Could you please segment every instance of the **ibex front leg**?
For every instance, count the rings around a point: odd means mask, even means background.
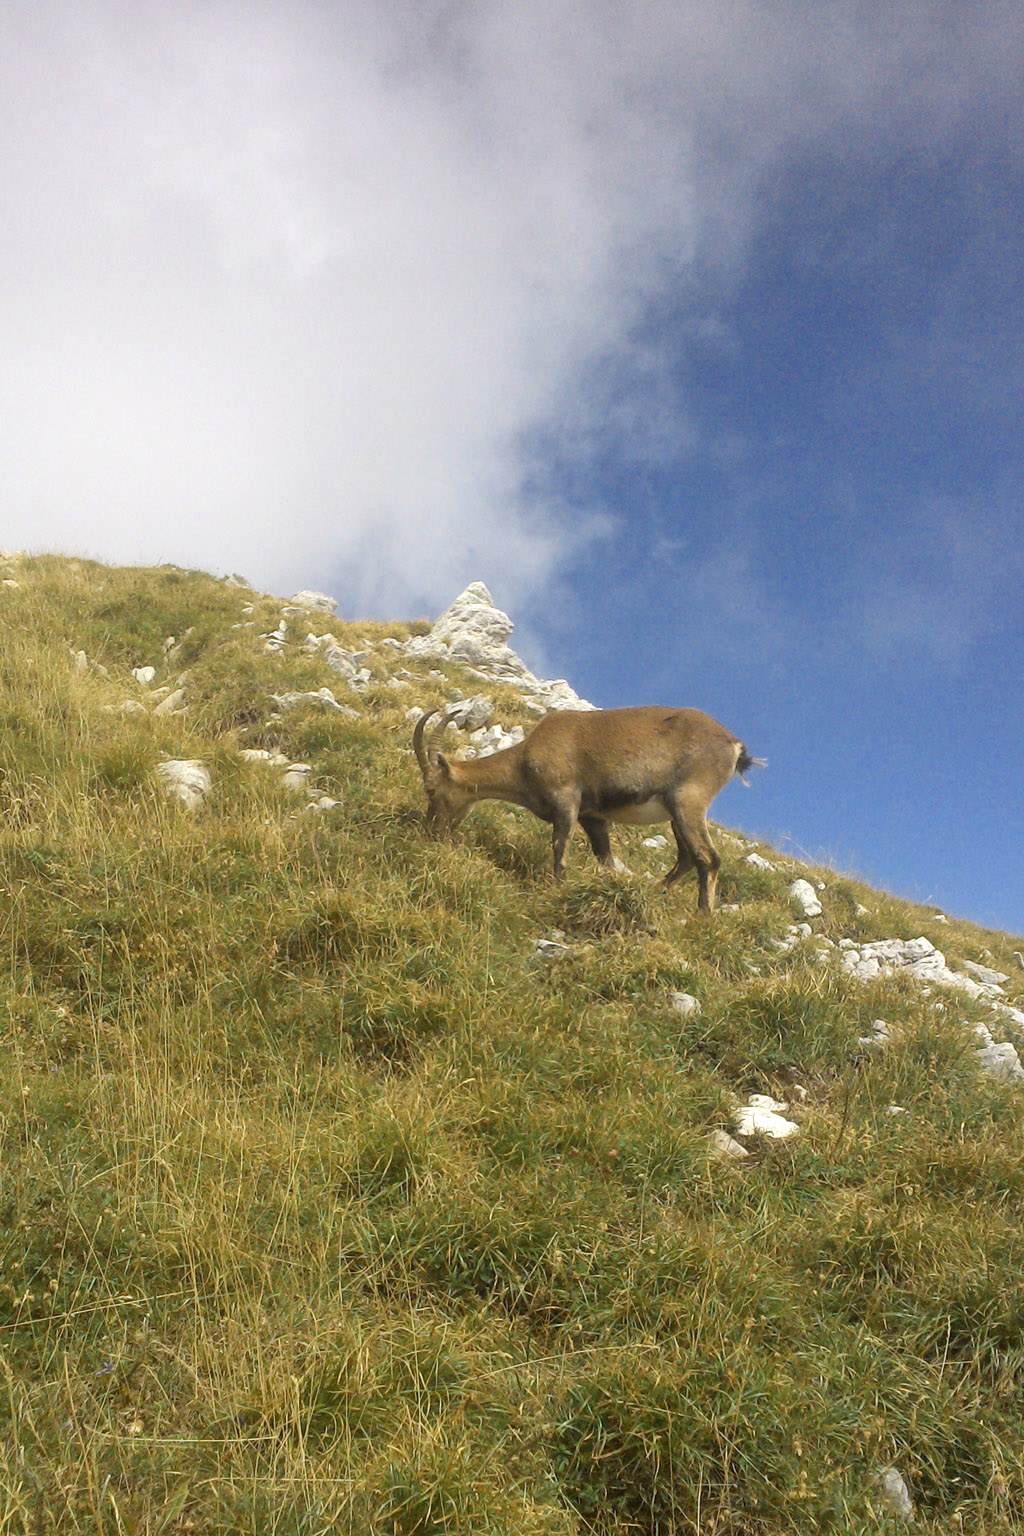
[[[575,809],[562,808],[555,812],[553,818],[552,848],[553,852],[553,869],[555,879],[561,881],[564,877],[564,860],[568,843],[576,824],[577,816]]]

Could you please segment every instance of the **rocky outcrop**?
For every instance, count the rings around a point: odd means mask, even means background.
[[[403,647],[407,656],[424,660],[461,663],[483,679],[506,683],[521,693],[527,706],[540,713],[553,709],[591,709],[595,706],[580,698],[565,679],[550,681],[540,680],[525,665],[507,643],[514,626],[510,617],[496,607],[486,586],[480,581],[469,585],[444,612],[426,635],[413,638]]]

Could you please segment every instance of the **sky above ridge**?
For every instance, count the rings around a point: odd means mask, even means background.
[[[531,664],[603,706],[656,701],[705,707],[771,761],[749,792],[731,786],[714,808],[721,820],[961,917],[1024,932],[1024,666],[1024,271],[1024,28],[1009,2],[767,0],[506,0],[335,0],[10,0],[0,11],[0,546],[240,572],[265,591],[330,590],[344,616],[435,616],[468,581],[481,578],[518,623],[514,644]]]

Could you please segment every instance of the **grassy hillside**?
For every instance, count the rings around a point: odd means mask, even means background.
[[[550,884],[547,830],[523,813],[483,806],[451,845],[425,842],[406,712],[480,683],[411,663],[396,687],[394,651],[371,649],[367,690],[350,694],[317,654],[264,648],[282,604],[197,573],[40,558],[0,562],[0,865],[4,937],[0,999],[0,1532],[561,1536],[861,1532],[900,1528],[878,1487],[884,1468],[898,1466],[914,1497],[918,1531],[1013,1532],[1024,1525],[1024,1087],[982,1074],[966,1019],[996,1024],[986,1006],[896,975],[862,984],[809,940],[783,952],[794,873],[824,882],[817,932],[837,941],[928,935],[954,964],[980,960],[1010,974],[1006,999],[1024,1007],[1017,939],[954,922],[764,851],[775,870],[745,864],[748,845],[721,833],[723,914],[699,920],[692,882],[663,895],[652,880],[671,860],[626,830],[615,840],[633,875],[600,872],[579,837],[564,888]],[[710,1137],[752,1091],[785,1100],[800,1132],[785,1141],[749,1141],[745,1160],[716,1157]],[[167,795],[154,770],[163,757],[202,759],[214,792],[195,815]],[[341,803],[314,811],[246,746],[312,764],[309,788]],[[317,615],[308,626],[354,648],[410,628],[346,624]],[[330,686],[357,718],[309,702],[277,710],[270,696]],[[514,694],[491,688],[502,723],[529,722]],[[185,713],[153,714],[159,687],[185,689]],[[885,1051],[857,1046],[879,1017],[897,1036]],[[534,940],[557,932],[568,946],[552,960],[534,959]],[[677,990],[700,1000],[686,1017],[670,1004]],[[148,689],[131,669],[158,669]]]

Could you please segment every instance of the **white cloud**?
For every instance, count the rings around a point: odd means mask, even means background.
[[[0,259],[0,301],[7,323],[0,363],[2,543],[242,570],[266,587],[333,582],[356,604],[394,613],[439,606],[468,577],[485,576],[506,604],[547,579],[587,535],[535,481],[526,444],[546,432],[590,455],[612,438],[655,460],[693,431],[664,355],[634,332],[650,301],[678,288],[697,252],[737,261],[754,210],[748,195],[767,162],[794,138],[835,133],[852,117],[930,111],[941,132],[976,89],[979,70],[1000,89],[1013,75],[991,8],[980,7],[956,57],[933,49],[946,9],[905,3],[868,31],[856,6],[820,8],[563,0],[460,4],[168,3],[164,0],[10,4],[0,20],[0,177],[9,240]]]

